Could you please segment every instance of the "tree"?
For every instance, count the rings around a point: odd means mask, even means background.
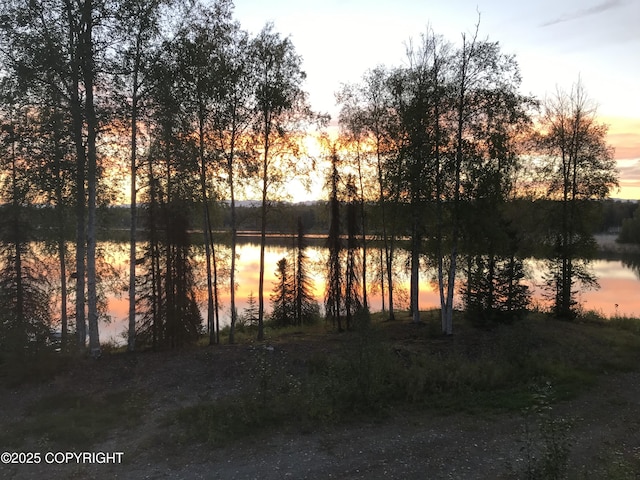
[[[45,239],[45,251],[57,254],[60,290],[59,303],[61,339],[61,347],[64,351],[68,346],[70,319],[68,314],[67,253],[67,239],[68,231],[67,211],[73,200],[73,146],[68,133],[70,126],[68,117],[63,110],[54,92],[44,92],[38,104],[30,104],[33,100],[22,88],[18,88],[14,79],[5,79],[1,89],[7,96],[4,100],[9,108],[19,108],[24,112],[20,128],[19,144],[26,161],[24,173],[28,175],[29,194],[21,197],[25,204],[22,208],[29,208],[30,201],[36,201],[53,208],[55,221],[52,229],[53,237]],[[28,102],[21,107],[17,106],[24,102]],[[31,247],[25,247],[31,251]]]
[[[435,234],[436,238],[436,253],[439,269],[439,280],[442,280],[442,257],[441,253],[443,229],[442,203],[444,192],[445,153],[451,141],[444,127],[446,118],[451,118],[451,68],[452,58],[450,45],[430,30],[422,38],[422,42],[417,49],[410,43],[407,49],[408,67],[395,70],[389,80],[389,87],[392,93],[393,107],[398,117],[398,155],[392,170],[392,182],[398,186],[401,202],[407,205],[410,217],[409,235],[411,240],[410,255],[410,302],[413,321],[420,322],[419,303],[419,273],[424,240],[427,235],[427,215],[430,205],[436,204]]]
[[[354,180],[350,186],[352,190],[351,195],[357,197],[360,232],[360,243],[362,251],[361,266],[362,304],[368,309],[367,290],[367,221],[365,211],[365,205],[367,194],[364,179],[374,173],[367,162],[370,158],[366,149],[367,132],[365,124],[366,120],[364,107],[360,105],[361,100],[357,91],[347,86],[343,86],[342,91],[336,95],[338,101],[342,106],[339,118],[343,140],[347,149],[346,158],[351,160],[350,170],[355,171],[351,175]],[[354,202],[355,198],[350,199],[350,205]]]
[[[384,68],[378,67],[364,75],[362,94],[364,101],[364,123],[373,141],[378,192],[378,206],[380,213],[384,251],[384,268],[386,272],[388,299],[388,320],[395,320],[394,305],[394,281],[393,274],[394,268],[396,229],[397,222],[392,221],[392,211],[391,207],[396,206],[399,198],[399,184],[390,180],[399,175],[388,167],[393,165],[392,158],[397,155],[397,143],[394,138],[398,132],[397,117],[392,113],[390,94],[388,86],[389,74]],[[384,271],[381,282],[384,307]]]
[[[214,12],[200,11],[196,19],[182,31],[174,50],[178,88],[175,91],[181,98],[185,113],[196,138],[196,152],[199,169],[200,194],[203,211],[202,229],[204,236],[207,290],[207,324],[210,334],[214,331],[214,310],[217,306],[214,300],[212,262],[211,220],[207,176],[208,157],[205,152],[205,139],[214,79],[212,74],[216,71],[215,58],[217,54],[217,40],[221,35],[219,19]]]
[[[137,254],[137,194],[138,190],[137,181],[138,174],[139,124],[142,118],[141,111],[148,88],[149,70],[158,56],[157,48],[152,48],[160,33],[161,9],[170,0],[153,0],[149,1],[129,0],[119,6],[115,15],[116,24],[122,38],[122,42],[118,52],[121,56],[122,69],[120,73],[125,85],[121,88],[128,93],[125,106],[128,118],[130,149],[130,241],[129,264],[129,300],[127,349],[132,352],[135,348],[136,326],[136,276]]]
[[[202,332],[202,321],[196,300],[192,253],[188,232],[189,228],[190,207],[196,203],[200,168],[197,147],[192,140],[190,117],[185,116],[179,97],[174,92],[179,79],[175,71],[177,64],[168,51],[167,58],[155,65],[153,75],[152,104],[153,120],[156,125],[147,162],[148,187],[146,202],[149,244],[145,258],[146,274],[142,285],[143,317],[138,329],[140,341],[150,343],[155,347],[178,348],[197,340]],[[166,81],[167,78],[176,79],[175,83]]]
[[[42,274],[39,267],[40,263],[34,253],[30,242],[33,238],[33,231],[24,214],[34,190],[29,177],[30,164],[28,142],[24,128],[25,114],[11,104],[9,115],[0,117],[0,177],[2,181],[0,188],[0,199],[4,203],[0,223],[0,349],[3,353],[22,358],[25,353],[33,353],[44,348],[50,339],[51,318],[49,308],[48,293],[45,287],[46,278]]]
[[[106,4],[87,0],[75,2],[68,0],[39,0],[4,4],[0,16],[0,29],[7,67],[18,80],[34,98],[44,91],[54,92],[68,110],[72,119],[72,134],[75,145],[76,156],[76,327],[79,345],[84,349],[86,340],[85,301],[85,285],[87,294],[90,350],[92,356],[100,355],[96,275],[96,210],[98,171],[98,155],[96,144],[99,129],[95,94],[103,55],[107,49],[97,47],[106,36],[105,31],[108,17]]]
[[[338,189],[340,178],[338,168],[339,159],[334,145],[330,154],[331,170],[329,181],[330,195],[329,199],[330,219],[330,225],[327,240],[328,257],[327,264],[327,286],[325,296],[325,312],[326,318],[331,320],[334,327],[337,325],[339,331],[342,331],[342,323],[341,318],[344,302],[342,294],[343,285],[343,281],[341,262],[340,258],[343,247],[341,238],[340,215],[340,204],[338,196]]]
[[[269,203],[273,188],[285,179],[289,181],[299,162],[295,155],[297,148],[294,135],[299,122],[310,116],[302,86],[305,75],[301,68],[301,58],[296,53],[294,47],[289,38],[282,39],[278,33],[273,32],[273,26],[268,24],[252,42],[252,58],[256,74],[256,114],[254,128],[261,159],[259,170],[261,189],[261,228],[259,287],[258,295],[259,309],[258,340],[264,339],[264,270],[267,218]]]
[[[550,271],[549,286],[553,293],[554,312],[561,318],[571,319],[576,316],[575,286],[578,282],[584,286],[595,285],[595,280],[588,270],[588,261],[584,257],[593,241],[586,215],[589,200],[605,198],[618,183],[618,177],[613,156],[613,150],[606,142],[607,126],[598,122],[596,116],[597,110],[587,95],[582,83],[578,81],[569,92],[558,90],[555,97],[546,101],[538,135],[539,152],[544,160],[543,174],[547,184],[547,196],[557,201],[550,238],[553,246],[553,256],[550,260]]]
[[[383,67],[378,67],[366,72],[360,85],[344,86],[337,96],[338,101],[342,104],[339,120],[345,134],[355,148],[355,168],[357,173],[360,193],[363,252],[363,260],[365,260],[367,247],[364,208],[366,199],[363,178],[375,178],[375,185],[370,185],[371,190],[370,195],[376,199],[378,209],[375,215],[371,215],[370,224],[377,219],[384,248],[384,262],[381,270],[380,281],[383,298],[383,310],[385,310],[385,277],[387,285],[389,319],[394,320],[394,266],[396,233],[398,222],[393,220],[393,210],[397,205],[400,195],[401,184],[397,180],[400,176],[396,169],[401,168],[400,163],[395,161],[398,157],[399,135],[400,130],[397,112],[393,107],[393,98],[391,94],[391,74]],[[363,303],[367,305],[366,294],[366,263],[363,261]]]
[[[257,326],[258,320],[258,308],[253,291],[251,291],[247,299],[247,306],[243,312],[243,323],[252,326]]]
[[[467,279],[463,288],[467,316],[475,325],[484,326],[497,322],[509,323],[523,315],[530,303],[530,294],[528,286],[523,283],[525,276],[524,264],[519,252],[520,246],[519,234],[514,227],[508,213],[510,205],[500,202],[481,200],[465,206],[466,216],[476,219],[473,225],[467,225],[465,229],[465,246],[467,258]]]
[[[240,182],[254,174],[256,166],[251,161],[254,156],[254,146],[249,131],[255,115],[253,102],[255,101],[254,82],[256,71],[252,68],[249,35],[233,23],[228,36],[228,41],[222,45],[222,49],[219,59],[220,63],[213,93],[215,99],[211,113],[213,136],[213,149],[222,164],[222,176],[226,176],[227,195],[229,195],[231,219],[230,223],[231,233],[230,298],[231,318],[229,336],[229,341],[233,344],[236,319],[236,280],[237,234],[238,224],[236,202],[236,190]]]
[[[522,168],[523,140],[530,134],[531,122],[530,111],[536,104],[534,100],[518,93],[517,64],[492,52],[502,64],[502,78],[497,82],[484,84],[470,93],[469,103],[473,113],[467,129],[465,152],[464,176],[461,181],[462,194],[460,200],[463,205],[459,213],[461,240],[463,249],[467,256],[466,309],[473,322],[482,324],[494,321],[510,321],[525,310],[528,304],[528,289],[522,282],[524,275],[523,261],[520,255],[520,233],[516,229],[513,209],[511,203],[517,195],[516,180]]]
[[[361,245],[359,241],[360,226],[358,221],[357,204],[358,203],[355,184],[355,180],[352,176],[348,176],[346,183],[346,199],[347,203],[346,207],[347,211],[346,218],[347,239],[346,252],[344,304],[347,329],[354,327],[354,320],[363,316],[367,316],[368,310],[366,305],[363,300],[364,296],[364,286],[361,290],[360,279],[360,271],[361,265],[357,254],[360,249]]]
[[[277,261],[276,280],[271,298],[272,310],[271,318],[275,325],[281,327],[295,324],[295,310],[294,287],[291,270],[291,266],[285,257]]]
[[[640,206],[636,207],[632,218],[625,218],[622,222],[622,226],[619,237],[619,241],[623,243],[640,243]]]
[[[298,217],[298,223],[295,248],[295,262],[294,285],[294,305],[295,309],[294,316],[294,321],[295,325],[311,324],[319,317],[319,307],[312,294],[310,281],[308,273],[308,258],[306,253],[307,243],[302,217]]]

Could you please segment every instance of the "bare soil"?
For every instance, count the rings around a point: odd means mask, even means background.
[[[146,395],[145,408],[131,426],[115,428],[85,449],[91,452],[123,452],[122,464],[50,464],[43,462],[28,465],[0,464],[0,479],[83,479],[87,478],[160,479],[500,479],[525,478],[527,447],[523,432],[524,418],[520,413],[482,413],[395,412],[374,421],[355,421],[346,425],[326,425],[311,430],[281,429],[267,432],[220,447],[179,443],[166,419],[179,408],[237,393],[252,349],[265,346],[209,346],[181,352],[145,353],[104,355],[100,360],[85,359],[49,381],[0,387],[0,431],[11,428],[22,419],[27,420],[33,403],[62,394],[96,397],[123,390],[140,391]],[[640,465],[640,372],[601,374],[596,385],[575,399],[555,405],[554,414],[571,420],[570,478],[637,478],[632,467]],[[286,353],[291,362],[303,360],[313,353],[330,354],[331,345],[309,342],[282,342],[272,347]],[[28,437],[21,440],[21,451],[45,453],[65,450],[41,438]],[[0,452],[17,450],[0,445]],[[66,450],[81,451],[78,447]]]

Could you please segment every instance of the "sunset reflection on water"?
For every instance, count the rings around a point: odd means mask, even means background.
[[[640,316],[640,280],[637,274],[620,260],[601,260],[592,261],[592,270],[598,279],[601,288],[582,292],[577,297],[584,311],[593,310],[605,316]],[[252,292],[257,303],[259,268],[259,246],[253,243],[238,244],[236,283],[236,304],[240,315],[247,306],[247,300]],[[108,298],[108,314],[112,319],[111,324],[101,324],[101,341],[112,339],[118,343],[122,342],[122,333],[127,329],[128,307],[127,293],[123,293],[120,297],[112,296]],[[280,245],[268,245],[265,254],[265,303],[267,311],[270,311],[270,296],[275,280],[276,263],[290,252],[287,247]],[[324,300],[324,278],[322,271],[324,264],[323,248],[309,247],[308,252],[311,281],[317,301],[322,305]],[[425,310],[439,308],[439,295],[436,286],[430,282],[432,275],[423,273],[420,288],[420,309]],[[532,274],[529,282],[532,289],[534,304],[544,307],[546,302],[542,294],[542,276],[540,272],[542,261],[531,261],[529,265]],[[409,281],[407,272],[398,272],[399,285],[396,291],[396,310],[407,309],[408,299]],[[222,325],[227,325],[229,321],[229,308],[230,298],[227,276],[220,287],[221,319]],[[368,297],[371,310],[375,312],[382,310],[382,300],[379,286],[371,282]],[[196,269],[197,274],[203,275],[205,271],[200,261]],[[461,304],[460,294],[456,290],[456,307]],[[203,318],[206,318],[206,304],[201,306]],[[204,291],[201,291],[198,298],[205,299]],[[369,271],[373,271],[372,263]]]

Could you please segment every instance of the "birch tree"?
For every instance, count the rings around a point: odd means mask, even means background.
[[[254,155],[255,144],[251,141],[250,129],[255,115],[254,104],[255,100],[254,89],[255,71],[252,67],[249,36],[234,23],[229,33],[228,43],[223,44],[220,59],[221,63],[218,72],[218,78],[214,86],[214,102],[211,114],[213,137],[213,148],[221,165],[221,176],[226,178],[226,191],[229,196],[231,215],[230,306],[231,315],[229,341],[233,343],[237,318],[236,291],[237,224],[236,193],[242,182],[254,175],[256,165],[251,162]]]
[[[383,310],[385,310],[385,296],[388,295],[388,319],[395,320],[394,305],[394,270],[395,248],[398,222],[393,220],[393,211],[399,199],[401,183],[393,180],[399,178],[398,172],[393,169],[399,167],[398,162],[393,162],[397,157],[399,125],[397,112],[393,109],[390,81],[391,72],[381,66],[365,72],[359,84],[343,86],[336,96],[342,107],[339,121],[351,143],[355,145],[354,155],[360,190],[363,251],[366,252],[366,236],[367,232],[363,205],[368,198],[377,204],[377,225],[381,232],[380,236],[383,244],[384,258],[380,281],[383,298]],[[366,263],[363,263],[363,285],[366,285]],[[363,297],[363,304],[367,304],[366,293]],[[365,197],[365,186],[368,193]],[[363,180],[369,178],[369,183]],[[366,259],[365,252],[362,259]]]
[[[4,4],[0,16],[0,28],[7,66],[34,95],[42,88],[47,88],[57,93],[72,118],[72,134],[76,152],[76,273],[76,328],[79,346],[84,349],[86,340],[85,286],[88,306],[90,352],[92,356],[100,356],[98,318],[95,252],[97,177],[97,153],[98,120],[95,96],[99,54],[105,51],[97,48],[98,39],[104,32],[107,15],[102,2],[62,0],[41,0]]]
[[[444,176],[447,166],[445,153],[450,142],[444,127],[446,119],[450,118],[451,106],[449,93],[451,56],[449,44],[430,30],[421,37],[421,43],[416,46],[410,43],[407,49],[408,67],[395,70],[389,80],[393,101],[393,107],[398,117],[398,155],[390,172],[394,183],[398,186],[402,202],[408,206],[410,218],[409,235],[411,239],[410,256],[410,302],[413,323],[420,322],[419,293],[421,258],[424,252],[423,242],[429,237],[427,226],[435,224],[436,250],[437,261],[441,262],[442,228],[443,220],[442,209]],[[437,217],[429,223],[428,218],[435,203]]]
[[[199,10],[197,19],[189,23],[179,37],[175,50],[179,88],[176,93],[180,96],[185,107],[185,112],[190,118],[196,139],[201,201],[203,212],[203,221],[202,225],[205,251],[207,291],[207,323],[211,339],[215,338],[215,318],[218,312],[217,273],[215,251],[212,236],[210,205],[211,198],[209,176],[211,157],[209,145],[211,113],[213,108],[215,87],[220,68],[221,44],[225,43],[228,33],[230,18],[230,2],[217,2],[211,10]]]
[[[155,43],[158,39],[160,34],[161,8],[170,1],[166,0],[154,0],[148,1],[130,0],[123,3],[117,11],[115,20],[121,39],[118,54],[122,65],[120,75],[124,79],[122,89],[127,92],[126,109],[128,119],[130,156],[129,160],[130,188],[130,240],[129,263],[129,302],[127,347],[130,352],[135,349],[136,319],[136,275],[137,255],[137,217],[138,170],[139,130],[144,100],[147,95],[149,72],[158,55]]]
[[[595,280],[588,270],[588,260],[582,259],[588,251],[588,246],[593,240],[585,222],[584,214],[587,209],[589,200],[606,198],[612,189],[618,185],[618,176],[611,146],[606,142],[607,126],[597,120],[597,110],[593,102],[588,96],[582,83],[578,81],[569,92],[558,90],[555,96],[545,102],[538,140],[541,154],[545,160],[544,171],[547,183],[547,196],[557,201],[560,209],[554,222],[552,244],[554,248],[554,257],[550,263],[551,276],[549,282],[553,295],[553,308],[557,316],[568,319],[574,318],[576,314],[575,285],[581,282],[583,286],[596,285]]]
[[[296,156],[298,148],[295,136],[300,134],[300,120],[309,117],[309,110],[306,104],[306,96],[301,86],[306,76],[302,69],[302,58],[296,54],[295,49],[289,38],[283,38],[273,30],[273,25],[267,25],[252,42],[252,58],[256,74],[256,114],[254,130],[260,154],[259,175],[261,187],[261,223],[260,264],[258,298],[259,307],[258,340],[264,339],[264,272],[267,218],[269,205],[274,188],[284,180],[290,180],[299,162]]]
[[[522,120],[522,107],[528,100],[519,94],[520,77],[518,65],[514,57],[501,52],[500,45],[496,42],[478,39],[478,27],[471,38],[463,35],[462,44],[454,56],[452,83],[452,102],[453,120],[451,129],[453,133],[451,153],[452,166],[451,170],[452,192],[450,199],[452,203],[450,241],[451,248],[447,260],[449,267],[446,282],[446,297],[443,292],[445,279],[440,280],[442,332],[450,336],[453,332],[453,314],[455,282],[457,272],[458,252],[462,232],[463,218],[463,185],[466,178],[470,178],[472,170],[483,161],[477,150],[478,146],[484,142],[487,135],[496,135],[495,125],[498,120],[503,121],[502,129],[508,129]],[[506,168],[506,158],[493,158]],[[494,154],[499,144],[495,142],[492,147]]]

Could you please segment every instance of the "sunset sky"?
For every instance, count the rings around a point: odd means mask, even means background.
[[[462,32],[473,32],[480,11],[480,36],[499,41],[505,53],[516,54],[523,76],[522,91],[543,99],[559,87],[567,89],[580,77],[590,96],[597,102],[600,119],[610,126],[609,142],[615,147],[621,174],[621,190],[611,195],[617,198],[640,199],[640,52],[640,0],[537,0],[533,2],[498,0],[449,0],[445,1],[389,0],[330,0],[307,2],[288,0],[235,0],[236,16],[244,28],[255,34],[270,20],[281,34],[290,36],[298,52],[303,58],[303,66],[308,76],[306,86],[313,109],[337,116],[334,95],[342,83],[357,82],[365,71],[378,65],[397,66],[403,64],[406,42],[412,38],[418,39],[429,23],[435,32],[454,42],[459,41]]]

